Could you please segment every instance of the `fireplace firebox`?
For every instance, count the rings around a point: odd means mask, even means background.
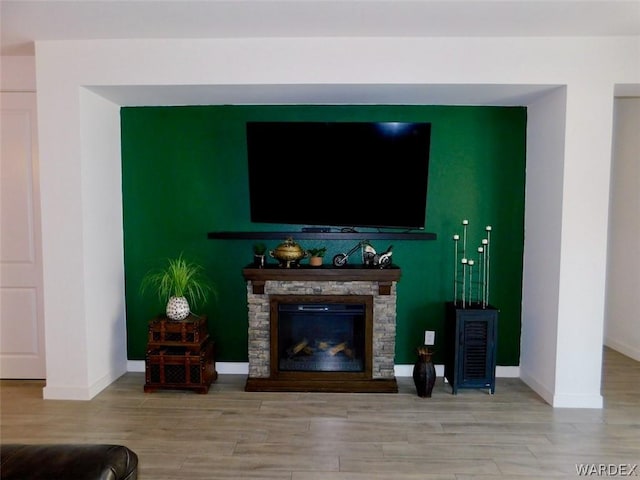
[[[350,375],[360,378],[370,370],[372,301],[370,296],[276,296],[271,297],[271,335],[272,377],[286,378],[299,376],[312,378],[317,374],[316,378],[330,377],[332,373]]]
[[[365,304],[337,303],[280,303],[278,307],[277,345],[278,367],[279,372],[293,371],[318,372],[363,372],[365,352]]]

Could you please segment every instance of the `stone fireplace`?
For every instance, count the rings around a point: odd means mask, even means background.
[[[317,268],[302,266],[294,268],[282,268],[274,265],[263,268],[245,267],[243,274],[247,282],[249,373],[245,389],[251,391],[397,392],[394,365],[396,322],[396,283],[400,276],[400,269],[395,267],[380,269],[351,266],[341,268],[325,267]]]

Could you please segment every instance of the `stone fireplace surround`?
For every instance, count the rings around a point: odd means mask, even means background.
[[[245,391],[317,391],[394,393],[398,391],[394,371],[396,320],[396,284],[400,276],[400,268],[394,267],[380,269],[352,266],[339,268],[329,267],[318,268],[302,266],[291,268],[269,266],[265,268],[246,267],[242,272],[247,282],[248,330],[248,354],[249,370]],[[271,364],[271,335],[270,300],[272,295],[309,296],[313,297],[354,295],[372,297],[372,307],[371,370],[355,377],[348,374],[327,372],[317,373],[310,377],[303,372],[295,379],[289,373],[286,378],[281,378]]]

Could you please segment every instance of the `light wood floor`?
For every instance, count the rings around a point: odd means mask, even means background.
[[[160,391],[143,394],[144,374],[128,373],[89,402],[42,400],[43,381],[0,381],[1,442],[53,443],[118,443],[132,448],[138,455],[140,480],[220,479],[337,480],[514,479],[577,478],[576,464],[607,468],[609,473],[621,473],[620,464],[636,469],[633,475],[640,476],[640,363],[605,348],[603,381],[604,409],[553,409],[518,379],[498,379],[494,396],[483,390],[462,390],[455,396],[439,377],[431,399],[418,398],[411,378],[398,378],[399,394],[244,393],[244,375],[222,375],[205,396],[189,391]]]

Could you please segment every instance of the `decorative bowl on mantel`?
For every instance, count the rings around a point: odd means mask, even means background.
[[[269,252],[270,256],[278,261],[281,267],[289,268],[292,266],[299,266],[299,261],[306,257],[307,255],[306,251],[300,247],[300,245],[295,242],[292,237],[288,237],[285,241]]]

